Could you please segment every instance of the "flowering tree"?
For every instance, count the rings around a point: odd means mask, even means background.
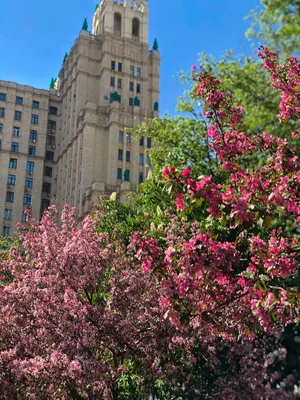
[[[56,210],[52,207],[44,215],[40,223],[29,218],[27,231],[21,231],[22,250],[12,246],[8,260],[1,261],[0,312],[0,391],[2,399],[100,399],[131,398],[124,395],[121,383],[127,384],[133,373],[137,376],[129,392],[137,396],[141,391],[137,381],[143,382],[143,391],[154,389],[156,380],[162,376],[161,365],[151,368],[158,355],[167,354],[168,336],[172,329],[168,321],[164,320],[158,304],[158,286],[148,275],[142,274],[131,259],[130,253],[124,258],[122,246],[109,243],[108,234],[95,233],[95,221],[88,216],[79,228],[74,217],[75,210],[64,209],[62,216],[62,229],[56,223]],[[145,372],[144,376],[138,373],[141,369]]]
[[[272,226],[278,217],[290,218],[297,226],[300,221],[300,157],[285,139],[277,139],[266,132],[259,134],[245,134],[242,129],[244,109],[235,105],[232,95],[221,90],[221,82],[206,72],[201,72],[193,77],[198,82],[195,94],[205,102],[204,113],[209,122],[209,145],[221,165],[214,175],[192,179],[192,166],[181,171],[173,167],[166,167],[163,172],[167,188],[175,195],[175,205],[182,219],[172,218],[172,223],[165,228],[166,247],[160,240],[144,235],[135,235],[133,241],[138,250],[137,256],[142,262],[144,270],[161,276],[163,292],[160,299],[162,307],[181,337],[187,332],[210,345],[218,337],[229,341],[254,339],[266,334],[277,336],[290,324],[299,323],[299,258],[300,244],[299,237],[287,237],[281,228]],[[265,60],[265,69],[271,72],[272,86],[281,92],[280,119],[299,118],[299,107],[300,69],[299,62],[294,58],[289,59],[285,65],[278,64],[276,54],[262,48],[258,55]],[[264,167],[245,170],[241,165],[241,161],[256,152],[263,153],[267,150],[272,154]],[[261,381],[261,396],[271,395],[267,391],[280,380],[278,376],[265,385]],[[291,132],[292,139],[297,140],[299,132]],[[241,356],[246,347],[239,347]],[[183,221],[194,220],[198,220],[192,224]],[[272,395],[279,395],[276,387]],[[250,391],[251,382],[248,376],[248,387]],[[289,386],[294,378],[288,377]],[[225,398],[230,398],[228,390]]]

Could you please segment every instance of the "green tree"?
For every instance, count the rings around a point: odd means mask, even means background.
[[[262,43],[270,47],[286,58],[296,52],[299,52],[300,19],[300,0],[261,0],[262,8],[258,10],[254,10],[250,13],[249,18],[253,23],[246,33],[247,37],[253,40],[255,45]]]

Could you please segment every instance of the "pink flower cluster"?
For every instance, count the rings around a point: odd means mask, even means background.
[[[271,75],[271,85],[281,93],[280,114],[280,119],[285,120],[289,119],[292,117],[298,118],[300,113],[300,65],[299,61],[295,56],[288,59],[287,63],[283,65],[278,63],[278,58],[277,54],[264,47],[261,47],[257,55],[264,61],[264,67]]]

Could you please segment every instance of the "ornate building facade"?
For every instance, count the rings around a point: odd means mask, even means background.
[[[87,20],[69,53],[65,55],[64,61],[56,81],[52,80],[50,90],[41,90],[8,82],[0,81],[0,222],[4,236],[11,234],[17,222],[24,220],[23,210],[30,207],[34,217],[39,218],[41,212],[53,201],[61,208],[67,203],[77,208],[79,216],[83,216],[102,195],[116,192],[119,199],[125,201],[129,192],[136,191],[147,175],[150,165],[149,150],[152,144],[150,138],[141,138],[138,142],[131,136],[131,129],[138,126],[144,119],[158,117],[160,58],[156,40],[150,52],[148,41],[148,2],[102,0],[94,14],[92,32],[88,32]]]

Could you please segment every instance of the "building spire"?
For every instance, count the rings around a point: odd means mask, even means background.
[[[86,19],[85,17],[84,22],[82,26],[82,30],[87,31],[88,31],[88,26],[87,17]]]
[[[155,38],[153,46],[153,50],[158,51],[158,43],[156,38]]]
[[[55,81],[53,77],[52,76],[49,87],[51,89],[53,89],[55,85]]]

